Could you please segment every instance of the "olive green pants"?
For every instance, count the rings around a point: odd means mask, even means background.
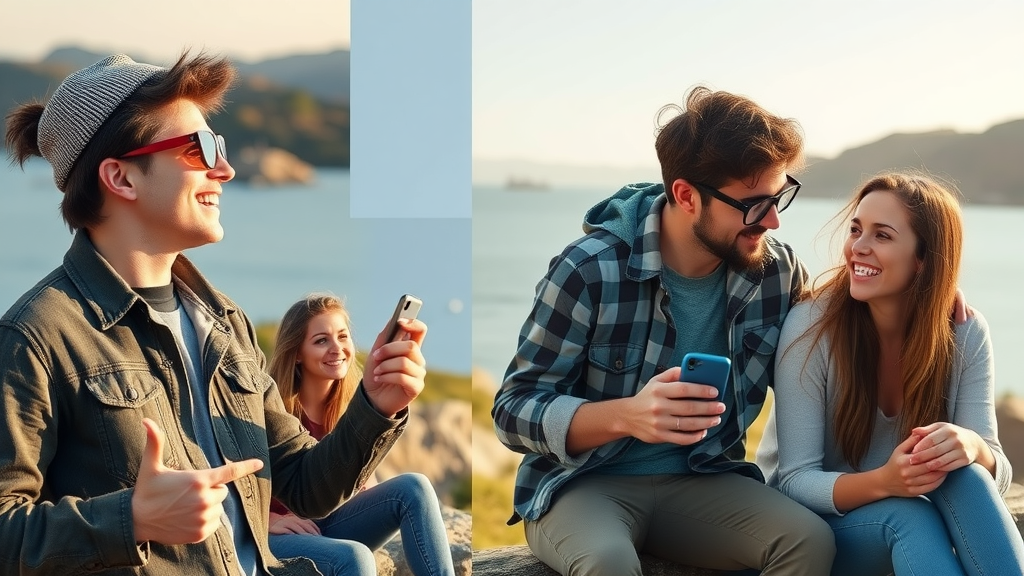
[[[532,552],[543,562],[565,576],[618,576],[641,575],[639,552],[693,566],[724,570],[760,570],[762,575],[797,575],[820,576],[829,574],[835,552],[833,532],[822,518],[774,489],[735,473],[718,474],[635,476],[584,475],[569,482],[557,495],[549,511],[536,521],[526,522],[525,533]]]

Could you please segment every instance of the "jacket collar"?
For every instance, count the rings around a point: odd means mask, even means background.
[[[79,230],[75,235],[71,245],[64,258],[63,267],[71,281],[83,296],[87,305],[96,315],[99,320],[101,329],[105,330],[118,323],[137,302],[141,299],[100,254],[84,230]],[[172,266],[172,275],[176,281],[185,285],[220,318],[235,311],[225,298],[213,288],[186,257],[179,253]]]
[[[661,212],[667,201],[666,196],[662,193],[653,199],[647,212],[639,214],[640,217],[630,250],[627,266],[626,276],[632,280],[641,282],[660,276],[663,265],[660,249]]]

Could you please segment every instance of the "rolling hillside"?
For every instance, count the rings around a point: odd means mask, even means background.
[[[259,63],[239,65],[240,81],[228,94],[225,109],[210,120],[214,130],[224,135],[228,145],[229,158],[244,146],[262,145],[286,149],[308,163],[320,166],[348,167],[350,127],[348,100],[348,51],[336,51],[325,55],[297,56]],[[4,116],[17,103],[33,99],[44,100],[67,74],[107,56],[73,48],[60,48],[38,63],[0,62],[0,103]]]
[[[962,193],[965,203],[980,204],[1024,205],[1024,118],[996,125],[979,134],[943,130],[916,134],[894,134],[871,143],[844,151],[834,159],[808,158],[807,168],[797,176],[805,185],[800,195],[836,198],[846,198],[871,175],[883,170],[912,168],[925,171],[956,184]],[[606,189],[610,194],[626,183],[660,181],[661,176],[651,147],[651,166],[630,168],[594,166],[568,166],[521,160],[493,160],[475,159],[473,163],[473,183],[479,186],[502,186],[513,177],[543,183],[552,188],[573,188]]]

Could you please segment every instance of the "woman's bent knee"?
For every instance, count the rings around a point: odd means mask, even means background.
[[[395,487],[407,495],[419,501],[436,502],[437,498],[434,488],[426,476],[419,473],[405,473],[393,478],[390,482],[395,482]]]

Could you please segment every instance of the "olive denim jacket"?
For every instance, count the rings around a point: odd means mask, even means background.
[[[238,575],[231,536],[224,525],[202,543],[173,546],[134,541],[131,500],[146,441],[142,417],[154,419],[165,432],[164,464],[173,469],[201,469],[209,466],[193,436],[188,408],[182,410],[182,388],[187,386],[184,365],[169,329],[151,320],[148,305],[135,294],[95,249],[85,232],[79,231],[61,265],[17,301],[0,322],[0,574],[193,574]],[[265,373],[265,359],[257,345],[253,326],[233,302],[215,290],[185,257],[179,256],[171,269],[182,303],[191,309],[202,346],[203,379],[207,385],[216,442],[225,460],[261,459],[265,468],[235,483],[265,571],[274,574],[317,574],[312,563],[304,559],[279,563],[267,546],[268,513],[271,494],[303,517],[323,517],[355,493],[400,435],[408,419],[405,410],[392,420],[376,412],[360,391],[332,434],[317,443],[284,408],[274,381]]]

